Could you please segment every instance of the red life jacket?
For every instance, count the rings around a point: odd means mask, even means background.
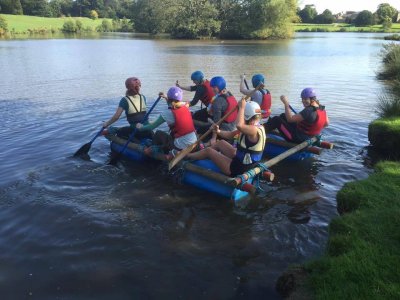
[[[211,86],[210,87],[210,82],[207,80],[206,79],[202,85],[205,89],[205,92],[202,98],[200,99],[205,106],[208,107],[211,102],[211,101],[214,96],[214,92]]]
[[[297,128],[301,131],[310,136],[314,136],[320,134],[320,133],[325,126],[327,118],[326,109],[325,111],[324,107],[320,107],[316,109],[317,115],[315,122],[311,124],[305,121],[304,120],[298,123],[297,124]]]
[[[184,105],[178,108],[171,108],[171,112],[173,113],[175,120],[175,122],[173,126],[171,126],[171,130],[174,136],[174,138],[177,138],[185,135],[195,131],[195,128],[193,122],[192,116],[190,110]]]
[[[226,110],[224,111],[223,116],[224,116],[231,110],[236,107],[237,107],[237,101],[233,95],[229,93],[225,94],[221,94],[218,96],[224,97],[227,102],[228,105]],[[235,110],[223,121],[227,123],[232,123],[236,121],[237,116],[238,112],[239,111]]]
[[[267,90],[263,90],[259,91],[261,92],[263,96],[261,105],[260,106],[263,111],[262,116],[263,118],[267,118],[270,116],[271,112],[271,107],[272,103],[271,96],[270,92]]]

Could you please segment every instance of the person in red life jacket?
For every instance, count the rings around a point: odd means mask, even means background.
[[[244,81],[246,79],[244,73],[241,77],[240,92],[246,96],[252,94],[251,101],[257,102],[260,106],[262,111],[262,118],[261,123],[267,122],[269,117],[271,113],[272,98],[271,94],[268,90],[264,88],[260,90],[253,92],[255,90],[247,89],[246,85]],[[252,85],[254,89],[261,84],[265,84],[265,76],[262,74],[255,74],[252,78]]]
[[[163,148],[164,152],[168,152],[169,150],[173,150],[173,154],[183,149],[196,142],[197,138],[191,113],[185,102],[182,102],[183,96],[182,90],[178,87],[173,86],[169,89],[166,96],[162,93],[159,95],[167,99],[168,109],[162,112],[155,121],[143,126],[141,123],[137,124],[138,131],[144,131],[153,130],[165,122],[166,122],[170,129],[170,135],[163,131],[157,131],[154,136],[153,141],[153,145],[159,145]]]
[[[325,107],[321,105],[317,99],[317,94],[313,88],[305,88],[301,93],[301,97],[304,108],[300,113],[293,115],[289,107],[289,103],[286,96],[281,96],[280,98],[284,105],[285,109],[285,113],[269,119],[267,123],[264,125],[267,132],[278,129],[285,139],[291,142],[300,143],[312,137],[320,134],[324,127],[329,126],[329,119],[326,112]]]
[[[189,106],[191,107],[196,105],[199,101],[206,107],[196,111],[193,115],[193,119],[203,122],[207,122],[209,117],[207,109],[211,101],[214,96],[214,93],[210,85],[210,83],[204,76],[203,72],[199,71],[196,71],[191,74],[191,79],[195,85],[191,86],[181,86],[177,80],[175,85],[183,90],[195,92],[194,98],[190,101]]]
[[[211,118],[214,123],[218,122],[223,116],[237,106],[237,101],[233,95],[226,89],[226,82],[224,78],[220,76],[216,76],[211,79],[210,84],[213,89],[215,96],[212,102],[208,108]],[[232,131],[236,129],[236,125],[237,111],[235,111],[227,117],[220,126],[221,129],[227,131]]]
[[[129,127],[115,128],[117,127],[110,127],[102,133],[106,134],[109,133],[118,135],[122,137],[128,137],[132,130],[133,130],[137,123],[142,122],[143,119],[146,113],[146,97],[140,93],[141,85],[141,81],[136,77],[131,77],[125,80],[126,93],[124,97],[120,101],[117,109],[113,116],[107,121],[103,123],[103,127],[106,128],[117,121],[120,117],[123,111],[125,113],[127,120],[130,125]],[[140,134],[136,135],[137,138],[143,138],[152,136],[152,131],[144,131]]]
[[[261,160],[265,145],[266,137],[264,127],[260,125],[261,111],[260,106],[255,102],[247,102],[243,99],[238,104],[239,108],[236,122],[237,130],[233,131],[221,131],[217,125],[213,125],[214,132],[223,139],[218,141],[212,146],[197,152],[188,154],[188,158],[193,160],[210,159],[218,166],[222,173],[232,177],[237,175],[242,174],[252,168]],[[239,135],[237,149],[226,141],[234,138],[238,133]]]

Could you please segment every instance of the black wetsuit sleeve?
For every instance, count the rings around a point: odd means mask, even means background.
[[[195,88],[194,90],[196,91],[194,97],[190,103],[190,106],[194,106],[195,105],[203,98],[206,91],[204,87],[202,86],[195,86],[190,88],[193,92],[193,88]]]

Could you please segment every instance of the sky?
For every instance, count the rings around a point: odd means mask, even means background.
[[[330,9],[333,13],[337,13],[343,11],[356,11],[369,10],[375,12],[379,4],[384,3],[388,3],[400,11],[400,0],[299,0],[299,5],[302,9],[306,4],[315,4],[318,13],[322,13],[326,9]]]

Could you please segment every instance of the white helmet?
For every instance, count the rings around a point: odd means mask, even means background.
[[[244,117],[246,121],[250,120],[253,116],[262,114],[261,113],[261,109],[258,103],[257,102],[249,101],[251,102],[247,102],[245,108],[244,113]]]

